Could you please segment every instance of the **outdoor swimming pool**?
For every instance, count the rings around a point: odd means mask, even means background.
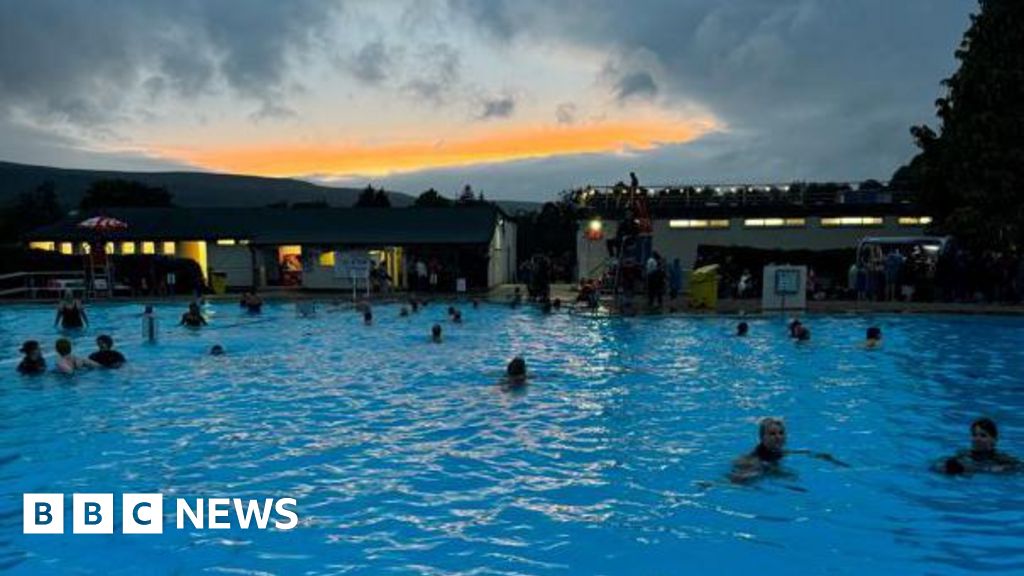
[[[0,567],[12,573],[152,574],[638,574],[705,573],[957,574],[1024,572],[1024,477],[1014,476],[943,477],[927,470],[934,458],[969,446],[968,423],[979,415],[991,415],[1001,426],[1000,449],[1024,456],[1024,332],[1018,317],[810,316],[811,343],[799,346],[785,337],[785,319],[752,317],[749,338],[732,337],[735,318],[593,318],[463,304],[464,325],[445,322],[447,302],[400,319],[396,305],[375,307],[376,325],[367,328],[354,311],[323,307],[314,319],[298,319],[291,304],[269,304],[260,317],[243,316],[233,304],[215,304],[212,325],[196,333],[173,326],[184,305],[159,305],[162,339],[157,346],[142,345],[138,305],[93,306],[90,329],[74,338],[77,353],[92,352],[95,335],[109,332],[130,361],[123,370],[23,378],[15,374],[16,350],[24,338],[40,339],[53,366],[53,309],[22,306],[0,307],[0,487]],[[110,493],[160,492],[169,497],[296,497],[300,524],[295,530],[175,530],[173,505],[165,502],[163,535],[73,535],[51,536],[21,534],[21,499],[24,492],[63,492]],[[786,417],[790,447],[830,452],[851,468],[794,455],[785,464],[797,477],[735,487],[723,482],[733,459],[756,444],[758,419],[769,414]],[[525,355],[534,377],[524,392],[502,392],[496,384],[514,354]],[[886,345],[872,352],[859,348],[866,326],[881,325]],[[444,325],[445,343],[427,343],[431,323]],[[226,357],[205,355],[215,342],[226,346]]]

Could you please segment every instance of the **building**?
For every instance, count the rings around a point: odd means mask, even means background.
[[[776,250],[826,250],[855,248],[860,240],[869,236],[913,236],[922,234],[932,219],[923,213],[912,200],[900,194],[886,191],[858,191],[849,186],[837,186],[819,194],[791,193],[788,186],[732,186],[716,188],[641,190],[644,200],[640,208],[648,211],[652,229],[652,248],[670,261],[678,257],[683,269],[693,269],[700,246],[726,246]],[[577,236],[577,264],[580,278],[599,277],[606,267],[609,255],[606,244],[616,237],[619,224],[636,205],[627,189],[620,187],[600,190],[590,189],[577,192],[577,201],[586,207],[587,218],[580,221]]]
[[[486,289],[511,280],[515,268],[516,226],[503,211],[490,203],[463,206],[428,208],[115,208],[73,215],[58,223],[34,231],[25,238],[33,249],[57,250],[66,254],[84,254],[100,245],[111,255],[159,254],[191,259],[198,264],[205,278],[221,277],[229,288],[284,285],[313,289],[343,290],[352,288],[353,276],[340,263],[347,258],[367,258],[386,269],[397,288],[407,288],[414,282],[415,262],[421,259],[439,273],[438,290],[455,290],[457,279],[465,279],[467,290]],[[126,222],[126,229],[98,234],[77,224],[99,213]]]

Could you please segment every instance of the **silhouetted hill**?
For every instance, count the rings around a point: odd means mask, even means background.
[[[60,202],[67,208],[77,207],[82,196],[94,181],[105,179],[121,179],[137,181],[152,186],[166,187],[172,194],[175,205],[191,207],[233,206],[250,207],[263,206],[280,201],[303,202],[326,200],[330,205],[341,207],[353,205],[360,193],[359,189],[322,186],[299,180],[196,172],[129,172],[68,169],[0,162],[0,204],[6,204],[23,191],[30,191],[47,181],[53,181]],[[400,193],[388,192],[392,205],[398,207],[410,205],[414,198]]]

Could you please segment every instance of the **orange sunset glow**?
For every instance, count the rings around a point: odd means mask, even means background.
[[[523,127],[493,130],[484,135],[452,139],[424,140],[373,146],[362,146],[353,144],[313,146],[307,144],[273,145],[202,150],[161,150],[160,156],[178,159],[205,169],[267,176],[286,177],[313,174],[335,176],[362,175],[382,175],[427,169],[550,157],[562,155],[650,150],[662,145],[688,142],[720,128],[713,120],[700,119],[685,121],[666,121],[615,122],[572,125]]]

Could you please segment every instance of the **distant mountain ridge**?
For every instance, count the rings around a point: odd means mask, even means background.
[[[60,202],[67,208],[76,207],[86,191],[94,181],[106,179],[120,179],[136,181],[151,186],[164,187],[173,194],[173,202],[177,205],[191,207],[257,207],[283,201],[291,203],[326,200],[329,205],[341,207],[351,206],[357,199],[362,189],[326,187],[294,179],[196,172],[136,172],[69,169],[0,162],[0,203],[8,203],[20,193],[32,190],[47,181],[53,182]],[[398,192],[388,192],[392,205],[398,207],[411,205],[415,198]]]
[[[355,203],[362,189],[324,186],[296,179],[198,172],[142,172],[72,169],[22,164],[0,161],[0,205],[9,203],[20,193],[33,190],[47,181],[53,182],[60,202],[65,208],[76,208],[93,181],[108,179],[120,179],[136,181],[151,186],[164,187],[173,194],[173,203],[185,207],[259,207],[284,201],[291,203],[325,201],[331,206],[348,207]],[[539,210],[541,206],[540,202],[498,200],[497,204],[510,213]],[[405,207],[413,204],[415,197],[401,192],[387,191],[393,207]]]

